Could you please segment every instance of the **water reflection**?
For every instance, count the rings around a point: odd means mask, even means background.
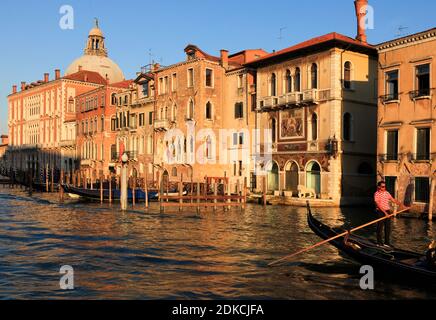
[[[217,298],[238,299],[248,298],[261,299],[360,299],[435,298],[436,292],[426,288],[414,288],[389,282],[377,282],[375,291],[367,292],[359,289],[359,265],[330,246],[319,247],[278,268],[267,268],[269,262],[320,241],[307,226],[306,210],[302,208],[249,206],[246,211],[192,213],[172,211],[161,214],[154,203],[148,213],[140,206],[126,213],[121,213],[116,206],[70,201],[60,205],[55,195],[37,194],[32,199],[20,190],[0,189],[0,298],[116,299],[213,299]],[[423,251],[429,240],[434,238],[433,226],[425,221],[408,219],[396,219],[393,225],[393,242],[402,248]],[[373,213],[367,210],[345,209],[314,209],[315,214],[329,225],[344,228],[357,226],[374,219]],[[75,291],[66,292],[59,289],[59,268],[63,265],[72,265],[75,270]],[[375,227],[360,232],[366,236],[375,237]]]

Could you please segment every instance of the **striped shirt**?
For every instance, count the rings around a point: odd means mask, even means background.
[[[393,199],[393,198],[389,192],[387,191],[377,191],[374,195],[374,200],[377,206],[377,208],[379,208],[386,211],[391,210],[390,203]]]

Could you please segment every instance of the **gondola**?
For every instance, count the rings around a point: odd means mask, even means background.
[[[416,281],[425,281],[429,285],[436,284],[436,267],[428,262],[426,255],[414,252],[393,248],[380,247],[375,243],[365,238],[352,234],[332,241],[329,243],[361,264],[372,266],[376,272],[383,270],[383,275],[397,276],[396,279]],[[342,233],[347,230],[335,230],[325,225],[316,219],[312,215],[310,207],[308,205],[308,222],[309,226],[313,232],[323,239],[327,240]]]
[[[79,196],[86,199],[92,200],[96,200],[100,201],[101,197],[101,191],[98,189],[91,190],[91,189],[78,188],[64,183],[63,188],[65,193],[74,195]],[[145,191],[136,188],[135,193],[135,201],[145,201]],[[148,201],[158,200],[158,191],[154,190],[148,190]],[[111,190],[112,196],[113,201],[120,201],[120,190],[114,189]],[[109,190],[104,188],[103,193],[104,199],[107,200],[109,199]],[[131,201],[133,200],[133,190],[129,188],[128,193],[128,200]]]

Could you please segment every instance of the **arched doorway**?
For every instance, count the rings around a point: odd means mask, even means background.
[[[268,170],[268,174],[267,178],[268,182],[267,183],[269,192],[273,192],[279,189],[279,168],[276,162],[273,162],[269,164]]]
[[[163,173],[162,178],[162,187],[165,189],[169,184],[169,174],[167,170],[166,169]]]
[[[306,187],[312,189],[314,189],[316,194],[319,195],[321,194],[321,170],[320,166],[317,162],[313,161],[307,165],[306,174]]]
[[[296,162],[290,162],[285,166],[286,191],[291,191],[294,193],[298,192],[299,178],[299,168]]]

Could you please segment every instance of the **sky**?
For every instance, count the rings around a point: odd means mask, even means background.
[[[50,72],[50,79],[54,78],[54,70],[60,68],[63,73],[71,62],[82,55],[89,31],[93,26],[96,16],[105,36],[109,55],[122,69],[127,79],[134,78],[141,67],[153,61],[168,65],[184,60],[184,49],[187,44],[195,44],[208,53],[219,56],[219,49],[227,49],[232,53],[247,49],[261,48],[269,52],[282,49],[317,36],[335,31],[355,38],[357,29],[353,0],[307,0],[303,1],[287,0],[153,0],[43,0],[1,0],[0,5],[0,36],[1,49],[0,60],[0,134],[7,134],[7,98],[13,84],[19,85],[21,81],[32,82],[42,79],[45,72]],[[373,44],[436,27],[434,17],[436,2],[427,0],[369,0],[369,4],[374,8],[374,30],[368,30],[368,41]],[[59,9],[65,5],[71,6],[74,11],[74,29],[63,30],[59,25],[62,15]]]

